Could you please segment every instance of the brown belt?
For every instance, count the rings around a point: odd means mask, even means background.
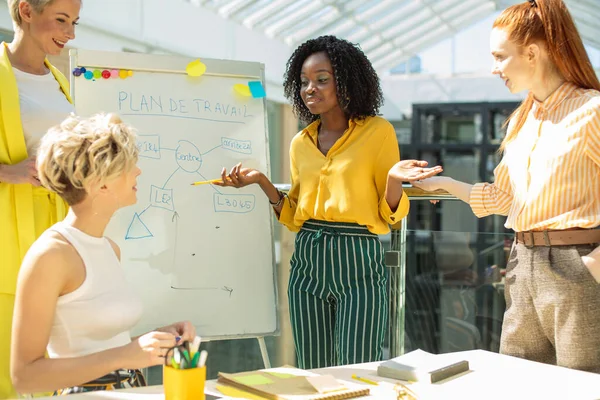
[[[563,246],[585,244],[600,243],[600,229],[578,229],[574,230],[540,231],[533,231],[515,232],[515,242],[524,244],[526,247],[543,246]]]

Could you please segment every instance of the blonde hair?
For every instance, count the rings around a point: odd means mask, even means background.
[[[42,139],[38,150],[37,161],[38,178],[45,187],[58,194],[70,205],[75,205],[84,200],[87,193],[86,189],[90,184],[103,183],[117,177],[135,166],[138,156],[138,149],[136,145],[136,137],[132,128],[126,124],[115,114],[98,114],[87,119],[70,116],[59,125],[51,128]]]
[[[21,16],[19,10],[19,4],[22,2],[28,3],[37,13],[41,13],[53,0],[7,0],[9,11],[13,21],[19,28],[22,24]]]

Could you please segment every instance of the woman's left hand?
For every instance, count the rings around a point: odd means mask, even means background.
[[[388,177],[400,182],[411,182],[428,178],[443,172],[443,167],[438,166],[427,168],[428,162],[421,160],[402,160],[395,164],[388,172]]]
[[[157,331],[171,333],[177,337],[180,337],[182,342],[185,341],[193,341],[196,336],[196,331],[194,326],[188,321],[181,321],[176,323],[157,329]]]

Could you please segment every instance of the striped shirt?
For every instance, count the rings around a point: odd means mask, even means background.
[[[593,228],[600,225],[600,91],[581,89],[570,83],[565,83],[543,102],[535,101],[523,127],[515,139],[507,145],[503,159],[494,171],[495,183],[478,183],[473,186],[470,197],[470,204],[476,216],[481,217],[493,214],[507,215],[505,226],[515,231],[544,230],[559,230],[577,227],[584,228]]]

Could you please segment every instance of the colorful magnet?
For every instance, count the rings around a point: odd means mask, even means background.
[[[111,77],[114,78],[118,78],[119,76],[119,71],[115,69],[111,70]]]
[[[122,80],[123,79],[127,78],[128,74],[126,70],[120,70],[119,72],[119,76]]]
[[[244,84],[235,84],[234,86],[234,90],[239,94],[245,97],[251,97],[252,95],[248,86]]]
[[[127,73],[129,77],[133,76],[133,71],[132,70],[128,70]]]
[[[105,79],[109,79],[111,76],[111,72],[108,70],[103,70],[102,73],[102,77]]]
[[[266,93],[260,81],[249,81],[248,84],[249,89],[252,95],[252,97],[257,98],[262,98],[266,97]]]
[[[93,75],[95,79],[100,79],[102,76],[102,72],[99,70],[97,69],[93,71]]]
[[[199,60],[196,60],[189,63],[186,68],[186,72],[188,76],[197,77],[201,76],[205,73],[206,69],[206,65],[204,64]]]
[[[74,68],[72,74],[76,77],[78,77],[82,75],[82,72],[80,68]]]
[[[84,73],[84,77],[89,80],[93,79],[94,77],[94,75],[92,71],[87,71]]]
[[[79,68],[82,74],[85,74],[87,70],[86,69],[85,67],[81,67]]]

